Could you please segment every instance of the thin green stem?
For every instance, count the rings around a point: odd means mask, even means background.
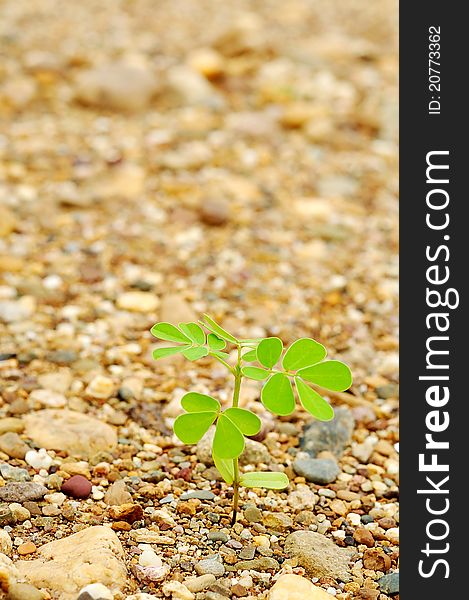
[[[235,375],[235,369],[231,366],[225,361],[221,358],[215,354],[214,354],[211,352],[209,352],[209,356],[213,357],[214,358],[222,364],[234,375]]]
[[[233,511],[231,524],[232,526],[236,523],[239,499],[239,480],[240,482],[239,471],[238,458],[233,458],[233,465],[234,474],[233,489],[234,493],[233,500]],[[238,356],[237,363],[234,369],[235,380],[232,403],[232,407],[238,407],[242,377],[241,366],[241,345],[238,345]]]

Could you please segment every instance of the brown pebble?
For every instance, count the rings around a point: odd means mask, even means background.
[[[125,521],[117,521],[112,524],[111,528],[116,531],[130,531],[132,528],[131,524]]]
[[[359,544],[363,544],[370,548],[374,547],[374,540],[373,536],[370,531],[364,528],[358,528],[354,533],[353,537],[357,542]]]
[[[213,226],[221,226],[227,223],[229,216],[229,204],[225,201],[221,199],[206,199],[202,201],[199,210],[200,219],[204,223]]]
[[[118,521],[125,521],[129,523],[133,523],[143,518],[143,508],[139,504],[128,503],[118,506],[111,506],[109,510],[109,514],[112,519]]]
[[[17,550],[18,554],[22,555],[26,555],[34,553],[37,549],[36,545],[33,542],[29,541],[20,545]]]
[[[365,568],[370,570],[386,572],[390,569],[391,565],[391,558],[380,549],[378,548],[371,548],[364,552],[363,560],[363,564]]]
[[[236,584],[231,587],[231,591],[234,596],[238,597],[242,597],[247,596],[248,592],[245,587],[239,584]]]
[[[186,501],[188,502],[179,502],[175,511],[179,514],[187,515],[192,516],[196,514],[196,504],[190,501]]]
[[[380,592],[377,590],[372,589],[368,588],[363,588],[358,591],[357,597],[361,600],[376,600],[379,598]]]
[[[86,478],[81,475],[75,475],[69,478],[62,486],[61,490],[64,494],[68,495],[74,498],[79,498],[83,499],[88,497],[90,494],[92,489],[92,485]]]
[[[384,517],[378,520],[378,525],[382,528],[386,530],[393,528],[397,526],[396,521],[392,518]]]

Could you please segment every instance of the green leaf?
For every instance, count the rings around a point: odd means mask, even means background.
[[[209,333],[207,340],[209,345],[212,350],[223,350],[226,346],[226,342],[213,333]]]
[[[226,362],[230,357],[230,355],[229,354],[224,352],[212,350],[211,354],[220,358]]]
[[[258,380],[262,380],[266,379],[269,375],[269,371],[265,369],[258,367],[252,367],[248,366],[241,369],[243,375],[251,379]]]
[[[282,362],[283,368],[289,371],[294,371],[318,363],[326,357],[327,352],[324,346],[311,338],[300,338],[291,345],[286,352]]]
[[[295,401],[292,386],[288,377],[282,373],[276,373],[270,378],[264,386],[261,393],[261,400],[265,407],[275,414],[283,416],[291,414],[295,408]]]
[[[173,426],[174,432],[181,441],[186,444],[195,444],[203,437],[216,418],[218,413],[214,411],[210,411],[206,412],[196,412],[186,413],[179,416],[176,419]]]
[[[222,413],[218,419],[215,434],[213,441],[213,454],[223,459],[230,459],[237,458],[242,452],[244,448],[244,436],[235,424],[226,416]]]
[[[191,361],[194,361],[203,357],[207,356],[209,351],[206,347],[202,346],[197,346],[199,347],[192,347],[184,351],[183,354],[185,358]]]
[[[156,337],[163,340],[187,344],[192,344],[191,339],[181,332],[178,328],[173,325],[169,323],[163,322],[154,325],[151,329],[151,333]]]
[[[187,323],[179,323],[179,327],[184,334],[192,340],[195,344],[199,345],[203,345],[205,342],[205,334],[202,328],[198,324],[193,322]]]
[[[256,349],[252,349],[242,355],[242,359],[247,362],[253,362],[257,360],[257,356]]]
[[[271,337],[262,340],[259,344],[256,352],[257,358],[261,364],[268,368],[272,368],[278,361],[281,355],[283,348],[283,343],[279,338],[275,337]]]
[[[225,410],[223,414],[233,422],[244,435],[249,436],[253,436],[258,434],[261,428],[261,421],[257,415],[248,410],[236,407],[232,407]]]
[[[223,339],[232,343],[237,344],[238,340],[233,336],[214,321],[211,317],[204,313],[204,326],[210,331]]]
[[[214,454],[212,454],[215,466],[218,470],[222,476],[225,482],[230,485],[234,480],[234,467],[232,459],[223,459],[219,457]]]
[[[323,397],[297,377],[295,380],[299,398],[304,408],[317,419],[323,421],[328,421],[334,419],[334,410],[330,405]]]
[[[184,395],[181,400],[181,405],[188,413],[203,412],[213,412],[211,411],[219,412],[221,407],[219,401],[208,395],[195,392],[189,392]]]
[[[300,370],[297,374],[302,378],[308,381],[330,390],[339,391],[345,391],[352,385],[352,375],[348,366],[340,361],[332,360],[313,365]]]
[[[289,486],[289,480],[286,474],[281,472],[249,472],[242,475],[240,479],[240,484],[245,487],[252,487],[272,489],[283,489]]]
[[[158,348],[154,349],[152,353],[153,358],[156,360],[163,358],[182,352],[191,346],[185,345],[183,346],[170,347]]]

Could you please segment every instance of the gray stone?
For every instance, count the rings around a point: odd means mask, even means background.
[[[287,555],[298,560],[298,563],[305,568],[308,574],[312,577],[331,577],[347,583],[350,579],[350,568],[349,564],[351,557],[355,551],[348,548],[341,548],[335,545],[331,540],[320,534],[310,531],[296,531],[287,537],[284,548]]]
[[[228,539],[229,539],[227,534],[221,531],[210,531],[207,536],[208,540],[213,541],[219,541],[224,543],[228,541]]]
[[[214,493],[209,490],[192,490],[184,493],[180,497],[181,500],[197,499],[204,500],[213,500],[217,497]]]
[[[10,457],[13,458],[23,459],[26,453],[30,449],[25,443],[19,436],[17,433],[11,432],[7,432],[0,436],[0,450],[2,451]]]
[[[195,567],[196,572],[200,575],[212,574],[217,577],[224,575],[225,571],[225,567],[218,559],[218,557],[212,557],[214,558],[204,559],[198,562]]]
[[[29,474],[27,470],[18,467],[14,467],[5,463],[0,464],[0,474],[4,480],[10,481],[21,482],[25,482],[30,480]]]
[[[297,458],[293,464],[293,468],[296,474],[305,478],[307,481],[320,484],[327,484],[335,481],[340,472],[337,462],[331,459],[303,458]]]
[[[40,484],[33,482],[11,482],[0,489],[0,500],[8,502],[13,502],[22,503],[28,501],[33,501],[42,499],[48,492],[47,488]]]
[[[248,560],[238,561],[234,566],[236,570],[254,570],[258,571],[273,570],[279,570],[279,565],[278,561],[273,558],[269,557],[260,557],[252,560]]]
[[[326,422],[314,421],[305,428],[303,436],[300,441],[301,449],[307,452],[314,457],[322,451],[329,451],[339,458],[350,443],[354,427],[354,419],[350,410],[345,407],[340,407],[335,410],[335,418],[331,421]]]
[[[378,580],[378,584],[381,592],[391,595],[399,593],[399,572],[396,572],[385,575]]]
[[[250,523],[258,523],[262,522],[262,518],[263,516],[261,511],[256,506],[252,505],[253,506],[249,506],[244,509],[244,518]]]

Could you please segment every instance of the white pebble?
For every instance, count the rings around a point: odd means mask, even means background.
[[[81,600],[83,598],[91,598],[94,600],[113,600],[114,597],[110,590],[100,583],[94,583],[88,585],[81,590],[78,596],[77,600]]]
[[[160,557],[158,557],[156,553],[151,549],[145,549],[139,557],[139,566],[148,566],[161,567],[163,563]]]
[[[53,462],[53,460],[44,448],[42,448],[38,451],[34,450],[30,450],[26,453],[25,458],[26,463],[32,467],[37,471],[39,471],[42,469],[48,471]]]

